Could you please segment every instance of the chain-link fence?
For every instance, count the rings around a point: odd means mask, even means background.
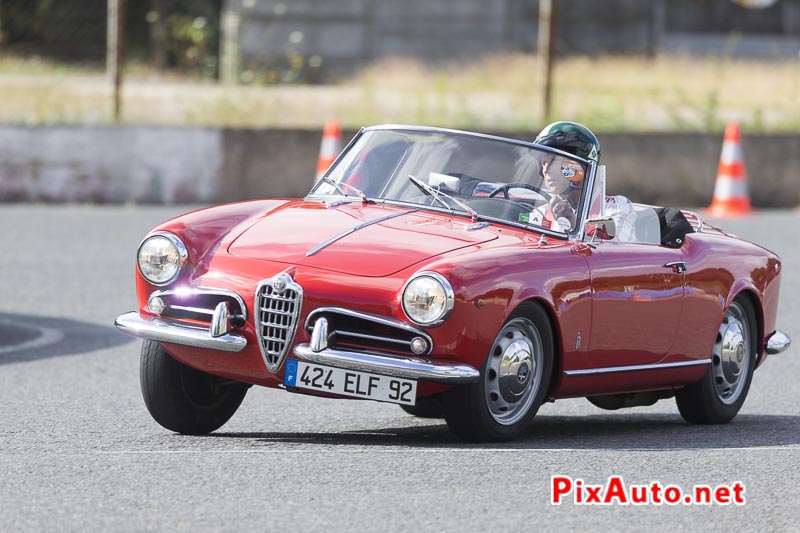
[[[124,34],[127,62],[142,66],[160,71],[173,69],[206,77],[216,77],[218,70],[219,24],[222,0],[153,0],[141,1],[129,0],[125,3]],[[5,57],[38,58],[66,64],[91,68],[103,68],[106,58],[108,0],[84,0],[70,1],[44,0],[0,0],[0,50]]]
[[[0,123],[94,123],[115,120],[112,56],[122,60],[122,121],[130,123],[187,124],[249,126],[318,126],[330,115],[341,116],[352,126],[377,121],[427,122],[459,127],[516,127],[542,120],[536,62],[539,0],[0,0]],[[795,131],[800,125],[786,110],[795,105],[796,63],[800,49],[800,0],[778,0],[763,10],[748,10],[731,1],[664,0],[558,0],[555,113],[614,129],[712,129],[719,127],[724,108],[738,96],[726,94],[741,79],[754,83],[752,75],[729,73],[734,79],[723,86],[724,60],[746,57],[780,61],[761,76],[785,88],[765,101],[748,102],[743,124],[753,129]],[[109,7],[119,4],[123,15],[118,34],[122,54],[109,54]],[[654,61],[665,52],[712,59],[690,65]],[[634,56],[626,65],[604,57]],[[755,87],[737,92],[758,96],[765,91]],[[588,56],[590,64],[568,61],[576,56]],[[694,85],[678,74],[693,71]],[[672,75],[673,87],[664,87],[664,80]],[[405,60],[379,68],[399,56]]]
[[[297,68],[299,54],[308,68],[331,65],[359,65],[391,54],[442,60],[498,51],[529,52],[535,50],[538,0],[216,0],[126,0],[124,32],[127,61],[159,71],[174,70],[210,78],[220,76],[220,51],[232,45],[230,62],[259,70],[263,67]],[[763,10],[749,10],[727,1],[666,0],[603,0],[589,3],[581,0],[560,0],[559,48],[562,53],[594,54],[611,52],[652,53],[665,44],[663,35],[702,36],[731,32],[778,37],[796,37],[800,30],[800,0],[780,0]],[[38,57],[70,63],[102,67],[105,57],[109,0],[0,0],[0,54],[21,57]],[[239,81],[280,82],[288,78],[248,74],[242,81],[241,72],[235,73]]]

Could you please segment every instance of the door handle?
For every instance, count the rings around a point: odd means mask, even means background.
[[[682,261],[676,261],[672,262],[669,262],[663,265],[666,268],[671,268],[675,273],[679,274],[683,274],[687,270],[687,266],[686,262]]]

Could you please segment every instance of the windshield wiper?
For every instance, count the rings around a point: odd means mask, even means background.
[[[367,203],[370,201],[363,192],[359,189],[349,184],[342,182],[337,182],[327,177],[321,177],[320,181],[324,182],[334,187],[341,194],[346,197],[350,197],[340,186],[341,184],[345,186],[357,194],[360,199],[362,203]]]
[[[478,213],[462,201],[455,198],[445,193],[438,189],[432,187],[414,176],[409,174],[409,180],[430,197],[436,200],[450,212],[452,213],[453,211],[452,207],[442,199],[442,197],[446,198],[454,203],[470,215],[472,220],[476,221],[479,217]]]

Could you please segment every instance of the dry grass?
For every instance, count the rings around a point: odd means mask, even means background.
[[[319,127],[328,117],[337,117],[347,127],[386,122],[419,123],[469,129],[537,129],[544,121],[540,102],[539,67],[534,55],[505,55],[467,63],[429,67],[415,61],[398,59],[375,64],[357,75],[330,86],[285,85],[228,87],[206,82],[173,78],[156,78],[140,67],[131,67],[124,91],[124,122],[138,124],[231,126],[238,127]],[[562,61],[556,66],[552,117],[579,120],[599,130],[687,130],[698,131],[719,130],[726,121],[739,121],[745,130],[767,132],[800,132],[800,62],[759,62],[661,57],[655,59],[610,57],[597,59],[577,58]],[[106,123],[110,121],[110,87],[101,70],[71,68],[4,57],[0,61],[0,122],[32,124],[53,123]]]

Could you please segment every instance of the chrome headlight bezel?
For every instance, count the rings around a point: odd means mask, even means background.
[[[137,269],[141,276],[149,283],[155,286],[162,287],[173,283],[180,275],[188,258],[188,252],[186,247],[179,237],[169,232],[163,231],[158,231],[149,235],[142,241],[137,249],[136,258]],[[142,249],[148,241],[155,238],[166,238],[174,247],[178,257],[178,261],[177,268],[174,274],[168,279],[160,281],[152,279],[143,272],[140,262],[140,256]]]
[[[404,313],[409,320],[415,324],[422,326],[431,327],[439,325],[445,321],[453,310],[455,299],[454,291],[448,280],[442,275],[438,273],[429,271],[425,271],[414,274],[405,284],[401,293],[401,303]],[[406,304],[406,296],[413,283],[422,278],[428,278],[433,280],[441,286],[445,299],[442,311],[435,319],[428,321],[422,321],[417,317],[415,318],[409,310]]]

